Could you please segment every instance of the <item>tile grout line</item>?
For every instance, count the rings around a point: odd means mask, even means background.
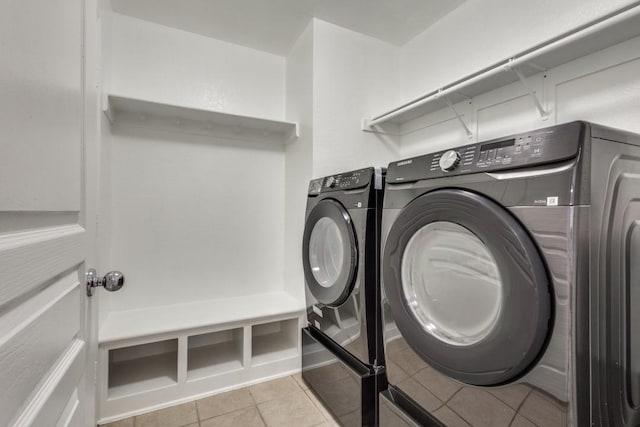
[[[533,387],[529,392],[522,401],[518,407],[512,421],[509,425],[510,426],[512,425],[516,418],[518,414],[528,421],[533,422],[531,423],[535,424],[534,422],[524,415],[520,414],[520,410],[525,403],[526,401],[529,397],[534,391]]]
[[[195,410],[196,408],[196,413],[198,424],[199,426],[200,424],[201,419],[198,407],[197,400],[194,400]]]
[[[267,423],[262,413],[261,412],[257,402],[251,390],[251,386],[250,386],[246,388],[252,401],[254,405],[254,407],[258,414],[264,426],[267,427]]]
[[[268,427],[268,425],[265,419],[264,418],[263,414],[261,413],[260,409],[256,403],[254,407],[255,407],[258,414],[261,420],[265,427]]]
[[[315,395],[311,389],[309,389],[304,391],[305,394],[314,406],[320,413],[325,420],[326,422],[339,424],[335,419],[331,413],[329,409],[324,406],[319,398]],[[322,408],[319,407],[309,395],[309,393],[313,394],[316,400],[321,406],[322,404]],[[327,412],[326,413],[330,418],[331,419],[327,418],[323,412]]]
[[[454,408],[448,405],[449,402],[460,392],[466,387],[462,386],[459,390],[454,393],[446,402],[443,406],[444,407],[446,406],[450,411],[456,415],[465,422],[469,424],[471,427],[472,423],[472,422],[468,420],[463,416],[457,412]]]
[[[507,402],[494,394],[489,390],[487,390],[492,396],[502,403],[504,403],[508,407],[513,410],[517,413],[517,412],[524,401],[528,397],[531,392],[530,390],[525,396],[523,400],[518,406],[517,408],[514,408]]]
[[[302,376],[302,372],[300,372],[300,377],[301,383],[296,378],[292,376],[296,382],[307,398],[311,401],[312,405],[316,408],[325,421],[325,422],[339,424],[333,417],[328,408],[323,405],[321,401],[315,394],[311,388],[304,389],[301,382],[305,382]],[[320,423],[315,425],[320,425],[324,423]],[[311,395],[313,395],[314,399],[311,398]],[[322,406],[323,407],[319,407],[318,404]],[[318,403],[314,402],[314,400]],[[329,418],[326,417],[329,416]]]

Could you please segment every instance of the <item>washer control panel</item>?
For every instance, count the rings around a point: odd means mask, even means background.
[[[373,170],[371,167],[350,172],[319,178],[311,181],[309,185],[309,195],[316,194],[332,191],[349,190],[366,187],[371,181]]]
[[[468,145],[396,162],[390,164],[387,173],[387,183],[408,182],[439,177],[526,167],[555,162],[571,158],[577,155],[583,132],[584,124],[580,122],[570,123],[503,138]]]

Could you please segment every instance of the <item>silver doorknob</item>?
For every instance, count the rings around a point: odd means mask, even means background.
[[[118,271],[112,271],[108,273],[103,277],[98,277],[95,269],[90,269],[86,272],[86,276],[87,296],[93,296],[93,288],[100,286],[104,287],[108,291],[112,292],[121,289],[124,284],[124,274]]]

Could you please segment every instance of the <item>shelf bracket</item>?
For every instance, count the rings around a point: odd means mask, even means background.
[[[463,128],[468,138],[472,138],[473,134],[467,124],[463,119],[462,117],[457,111],[451,101],[447,95],[445,95],[441,97],[443,97],[449,107],[452,111]],[[439,90],[440,93],[443,90]]]
[[[106,95],[102,95],[102,109],[110,124],[113,125],[114,123],[114,113],[111,107],[108,96]]]
[[[542,120],[548,120],[548,113],[543,107],[535,91],[531,87],[528,83],[526,77],[522,73],[518,66],[511,65],[513,58],[509,60],[507,66],[506,64],[507,69],[514,71],[518,78],[521,82],[527,91],[534,104],[540,115]]]
[[[398,127],[394,126],[395,132],[384,130],[379,124],[369,125],[370,120],[366,118],[361,118],[361,129],[363,132],[367,132],[382,135],[392,136],[399,137],[403,136]]]

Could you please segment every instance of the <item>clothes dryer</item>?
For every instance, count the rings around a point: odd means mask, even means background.
[[[383,316],[389,389],[381,394],[381,425],[520,426],[635,426],[640,424],[640,300],[640,144],[639,136],[583,122],[574,122],[391,163],[388,169],[383,215]]]
[[[384,178],[384,169],[367,168],[312,180],[309,186],[305,227],[303,237],[303,265],[306,284],[306,291],[308,326],[303,329],[302,368],[303,378],[334,415],[344,425],[377,425],[377,400],[379,388],[386,386],[382,366],[384,362],[381,332],[379,262],[380,225]]]

